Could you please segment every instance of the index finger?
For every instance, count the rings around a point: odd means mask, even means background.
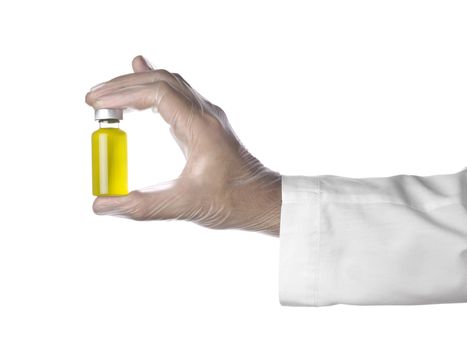
[[[161,80],[150,84],[140,85],[136,85],[119,89],[108,94],[97,97],[90,92],[86,96],[86,103],[97,109],[107,108],[126,109],[133,109],[142,110],[150,108],[159,112],[165,121],[175,127],[175,122],[178,117],[182,118],[189,115],[192,111],[193,105],[185,96],[165,81]]]
[[[151,84],[157,81],[165,81],[178,89],[183,90],[187,89],[187,85],[183,84],[174,74],[162,69],[153,70],[142,72],[137,72],[120,76],[98,85],[94,88],[91,89],[91,93],[97,97],[111,92],[118,89],[135,85]]]

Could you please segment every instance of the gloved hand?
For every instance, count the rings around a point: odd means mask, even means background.
[[[179,178],[147,189],[133,191],[126,196],[112,197],[98,197],[93,204],[94,213],[120,216],[138,220],[158,220],[175,219],[188,220],[210,228],[220,229],[233,228],[265,232],[275,234],[279,233],[281,198],[281,178],[279,174],[267,168],[247,151],[233,131],[222,109],[206,100],[189,85],[180,75],[161,70],[154,70],[142,56],[136,56],[132,62],[134,73],[118,77],[95,87],[86,96],[86,102],[96,109],[100,108],[143,109],[151,108],[160,114],[169,125],[172,134],[184,153],[186,160],[186,164]]]

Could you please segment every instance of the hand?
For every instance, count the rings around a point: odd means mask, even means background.
[[[172,134],[184,153],[186,160],[186,164],[180,176],[175,180],[146,189],[134,191],[123,197],[97,197],[93,206],[95,213],[121,216],[137,220],[158,220],[175,219],[188,220],[210,228],[220,229],[233,228],[265,232],[275,234],[279,233],[281,198],[281,176],[265,167],[245,149],[233,131],[222,109],[206,100],[189,85],[180,75],[161,70],[155,70],[140,56],[136,56],[132,62],[134,73],[118,77],[95,87],[86,96],[86,102],[96,109],[100,108],[145,109],[150,108],[159,113],[169,125]]]

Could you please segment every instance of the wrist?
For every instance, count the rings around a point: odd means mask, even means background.
[[[259,224],[260,231],[263,232],[279,236],[280,226],[280,220],[282,200],[281,174],[273,172],[270,176],[268,183],[264,188],[265,192],[263,195],[264,209],[262,215],[260,216],[261,220]]]
[[[234,228],[253,231],[261,232],[278,236],[280,228],[280,219],[282,199],[281,174],[266,169],[261,171],[261,175],[256,175],[256,179],[232,191],[233,207],[232,215],[236,218]]]

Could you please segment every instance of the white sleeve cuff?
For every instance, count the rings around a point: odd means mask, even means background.
[[[279,300],[282,305],[297,306],[318,306],[318,286],[320,231],[319,177],[286,176],[282,176],[282,198],[280,232],[279,294]]]

